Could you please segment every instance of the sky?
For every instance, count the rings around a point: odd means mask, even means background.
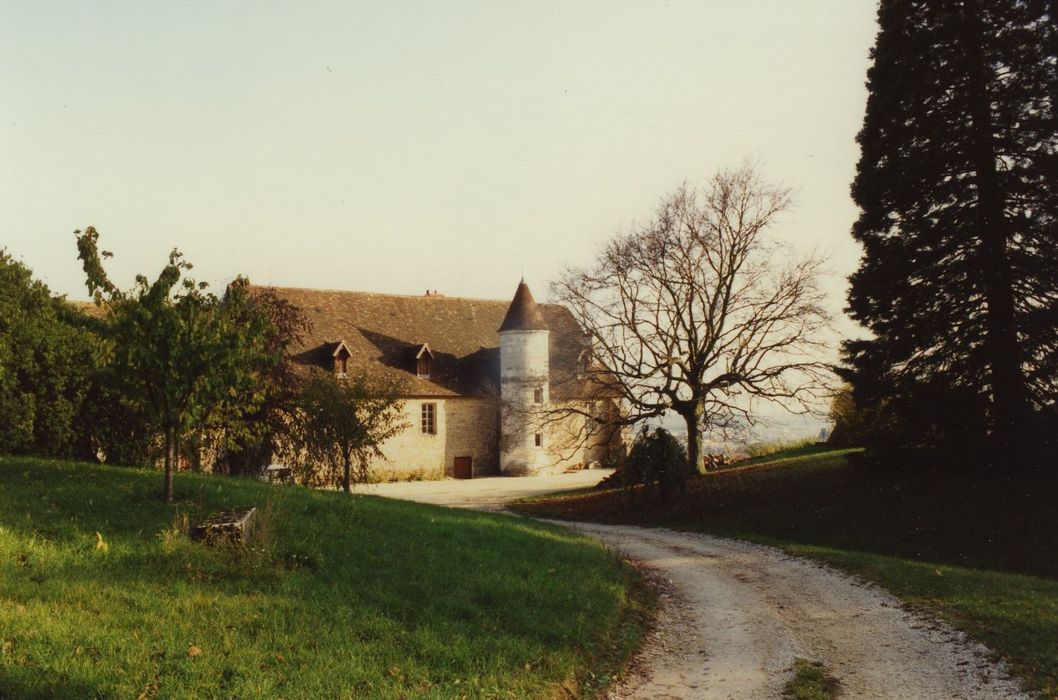
[[[5,0],[0,12],[0,244],[58,293],[87,298],[72,231],[93,224],[101,233],[101,246],[115,253],[108,270],[121,287],[130,285],[138,272],[154,278],[175,246],[194,264],[193,276],[220,288],[240,273],[261,284],[420,294],[430,289],[454,296],[509,298],[523,276],[540,300],[563,265],[586,265],[607,238],[652,214],[659,200],[682,183],[702,184],[717,170],[753,158],[769,179],[793,187],[795,206],[779,222],[774,233],[801,250],[822,252],[829,260],[831,304],[839,310],[859,252],[848,232],[857,213],[848,193],[859,151],[854,140],[864,116],[868,54],[876,33],[874,0],[771,0],[458,2],[442,0],[415,2],[98,2]]]

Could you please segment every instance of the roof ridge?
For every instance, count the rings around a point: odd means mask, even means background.
[[[281,290],[347,294],[369,296],[419,299],[442,300],[479,301],[509,304],[510,300],[494,298],[459,296],[439,294],[435,295],[390,293],[330,288],[285,286],[251,283],[248,288],[272,289]],[[559,307],[563,305],[545,302],[536,304],[540,306]]]

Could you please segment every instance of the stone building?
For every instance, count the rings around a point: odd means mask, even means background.
[[[536,303],[526,283],[521,282],[512,302],[448,297],[432,292],[416,296],[276,287],[277,295],[302,309],[312,327],[294,358],[300,363],[334,372],[340,377],[362,372],[402,382],[407,429],[383,445],[384,458],[371,466],[380,478],[451,476],[461,478],[498,474],[520,475],[561,471],[607,461],[620,439],[619,431],[609,430],[592,418],[616,411],[616,404],[585,379],[591,362],[590,343],[570,312],[562,306]]]

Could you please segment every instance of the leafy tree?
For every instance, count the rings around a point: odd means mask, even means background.
[[[348,493],[353,482],[367,481],[371,459],[384,456],[381,449],[383,443],[406,428],[407,424],[402,418],[401,385],[369,378],[364,372],[345,378],[338,378],[321,371],[314,371],[305,381],[299,402],[298,423],[294,431],[293,453],[306,468],[303,478],[307,481],[316,475],[311,468],[318,465],[324,469],[324,477]]]
[[[264,394],[258,408],[245,417],[245,422],[257,429],[251,434],[227,435],[230,447],[224,460],[214,467],[233,475],[258,476],[271,460],[274,453],[284,441],[289,441],[288,431],[298,423],[295,419],[300,393],[300,381],[289,353],[292,347],[297,347],[310,325],[304,314],[298,307],[277,295],[273,288],[252,288],[247,304],[241,306],[245,324],[262,315],[267,321],[264,332],[263,346],[269,358],[280,358],[265,365],[260,387]]]
[[[594,266],[567,269],[551,289],[554,300],[568,307],[591,338],[591,361],[583,367],[586,380],[595,384],[602,395],[619,397],[623,408],[621,419],[626,425],[674,411],[687,424],[689,461],[700,472],[706,468],[701,432],[752,420],[752,401],[769,401],[794,411],[807,411],[822,392],[828,369],[818,360],[828,319],[819,285],[819,260],[798,257],[769,234],[775,220],[789,205],[789,191],[766,182],[753,166],[747,165],[735,171],[721,171],[700,191],[684,186],[663,201],[653,219],[607,242]],[[608,416],[591,415],[600,425],[614,422]],[[577,406],[554,409],[576,413]]]
[[[233,282],[223,300],[206,291],[206,286],[183,276],[191,267],[176,249],[154,283],[142,275],[137,276],[135,285],[129,292],[118,289],[106,274],[101,261],[111,254],[98,249],[98,232],[91,226],[76,236],[90,294],[109,310],[106,331],[113,353],[109,375],[110,387],[134,410],[147,417],[161,436],[164,453],[164,501],[173,501],[173,472],[177,465],[181,440],[193,431],[224,426],[238,436],[252,433],[254,426],[244,420],[262,402],[262,368],[279,358],[271,357],[264,341],[268,320],[262,315],[246,315],[249,294],[245,279]]]
[[[858,447],[866,445],[877,430],[878,423],[883,419],[880,411],[873,407],[864,407],[857,403],[851,386],[843,385],[835,393],[831,400],[829,417],[833,425],[827,441],[830,445],[845,447]]]
[[[106,463],[133,466],[148,466],[156,464],[164,455],[164,447],[154,421],[146,407],[123,396],[119,383],[113,380],[113,371],[109,364],[103,365],[91,387],[83,413],[92,449],[85,459],[101,458]]]
[[[52,295],[44,284],[33,278],[30,270],[0,248],[0,452],[68,457],[83,451],[83,430],[78,418],[82,411],[96,371],[102,358],[102,347],[98,338],[88,329],[86,320],[70,304]]]
[[[1058,390],[1058,137],[1058,31],[1054,0],[881,0],[878,14],[880,27],[868,77],[869,96],[863,129],[858,138],[862,151],[852,193],[862,212],[852,231],[865,250],[859,268],[850,281],[849,313],[873,332],[873,338],[845,344],[846,373],[861,405],[874,405],[887,414],[876,441],[913,449],[931,447],[955,448],[980,445],[987,433],[992,464],[1011,460],[1020,441],[1030,438],[1032,416],[1053,406]]]

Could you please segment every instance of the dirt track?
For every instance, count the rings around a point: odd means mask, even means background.
[[[893,596],[832,570],[770,548],[703,535],[627,526],[561,523],[595,537],[646,568],[659,581],[664,592],[656,629],[635,659],[630,677],[613,691],[610,698],[780,698],[795,657],[822,661],[849,698],[973,698],[990,699],[1026,697],[1012,680],[986,658],[987,650],[939,623],[905,611]]]

